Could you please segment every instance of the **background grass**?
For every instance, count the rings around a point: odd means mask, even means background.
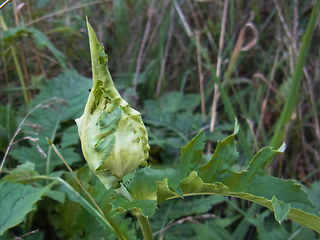
[[[0,152],[4,153],[20,119],[28,112],[30,101],[36,97],[44,84],[68,69],[75,69],[81,76],[91,77],[90,57],[85,21],[87,15],[109,57],[109,69],[119,90],[128,102],[142,112],[150,137],[150,161],[154,166],[163,167],[176,161],[180,147],[193,137],[200,128],[205,128],[208,145],[207,152],[212,152],[217,141],[232,132],[234,117],[241,123],[241,131],[238,136],[241,158],[239,170],[248,164],[249,157],[262,147],[270,145],[291,87],[301,44],[315,1],[255,1],[195,1],[191,0],[179,1],[164,0],[68,1],[16,1],[12,0],[0,12],[1,18],[0,101],[1,119]],[[287,124],[281,127],[285,139],[276,139],[280,143],[284,140],[287,145],[286,151],[275,159],[269,167],[270,174],[285,178],[294,178],[309,186],[320,179],[320,131],[319,120],[320,60],[320,35],[318,18],[303,71],[302,79],[298,92],[294,97],[294,109]],[[178,225],[196,222],[205,222],[203,214],[212,214],[223,217],[219,222],[203,224],[197,228],[190,227],[189,237],[200,232],[211,224],[224,236],[243,234],[242,238],[254,239],[260,226],[258,221],[269,221],[265,210],[261,210],[257,221],[250,220],[250,210],[257,208],[247,202],[224,199],[221,203],[209,202],[209,207],[202,211],[177,215],[176,211],[165,210],[154,220],[153,227],[155,231],[169,227],[172,231],[169,239],[184,235]],[[14,168],[19,161],[12,155],[6,161],[7,169]],[[199,214],[201,220],[194,218],[176,224],[176,220]],[[66,120],[59,129],[61,133],[74,122]],[[72,167],[79,169],[84,165],[84,161],[77,161]],[[172,201],[163,209],[173,209],[178,202]],[[215,100],[216,108],[212,117],[213,97],[219,95]],[[44,226],[47,235],[54,227],[48,223],[48,227]],[[210,126],[213,117],[214,122],[214,132]],[[224,6],[227,11],[223,17]],[[220,37],[222,27],[225,31]],[[74,148],[79,152],[79,145]],[[160,239],[164,232],[159,232]]]

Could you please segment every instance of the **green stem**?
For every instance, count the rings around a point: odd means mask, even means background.
[[[152,233],[150,225],[147,217],[145,217],[141,214],[137,214],[136,216],[138,220],[140,226],[144,239],[145,240],[152,240],[154,239]]]
[[[140,210],[138,209],[134,209],[132,212],[133,214],[137,219],[139,223],[143,236],[145,240],[152,240],[154,239],[152,233],[150,225],[147,217],[143,216]],[[125,198],[129,201],[133,201],[134,199],[122,183],[121,186],[117,189],[116,190],[117,193]]]
[[[270,145],[277,148],[281,145],[284,139],[285,132],[284,127],[289,121],[293,111],[294,107],[296,104],[297,97],[299,93],[299,89],[303,72],[303,70],[309,50],[314,30],[319,14],[320,0],[317,0],[315,5],[313,8],[311,16],[305,33],[302,40],[302,43],[297,62],[295,66],[294,71],[292,78],[292,83],[289,91],[288,98],[287,98],[279,120],[277,123],[274,136],[273,137]]]

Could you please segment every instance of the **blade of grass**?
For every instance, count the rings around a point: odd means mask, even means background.
[[[317,0],[313,8],[311,16],[308,24],[307,29],[303,37],[301,46],[300,51],[297,62],[294,69],[294,73],[293,73],[291,86],[289,90],[288,98],[286,100],[283,110],[282,110],[280,118],[276,124],[275,132],[271,141],[270,145],[276,148],[279,147],[284,140],[285,132],[284,127],[289,121],[295,106],[300,85],[303,72],[303,67],[304,67],[311,43],[312,38],[314,30],[319,14],[320,0]]]

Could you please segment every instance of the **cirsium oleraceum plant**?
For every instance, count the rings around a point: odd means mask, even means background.
[[[266,147],[257,152],[248,165],[241,172],[237,171],[233,168],[239,157],[236,145],[236,136],[240,127],[236,121],[233,134],[218,142],[215,150],[209,162],[204,162],[202,154],[204,149],[204,131],[202,130],[187,144],[181,148],[181,155],[179,163],[175,168],[162,169],[144,168],[135,171],[139,165],[145,165],[149,149],[147,133],[139,112],[131,108],[126,101],[122,99],[114,85],[108,69],[108,58],[102,45],[100,45],[92,28],[87,21],[91,54],[93,78],[93,85],[83,115],[76,120],[84,156],[90,168],[110,192],[115,189],[112,201],[112,209],[119,211],[131,211],[137,218],[145,239],[153,239],[148,220],[155,212],[159,203],[170,199],[196,195],[220,195],[239,198],[251,201],[268,208],[274,212],[275,219],[281,224],[286,218],[297,222],[311,230],[320,233],[320,217],[317,210],[300,184],[293,180],[286,180],[269,176],[264,169],[273,157],[285,150],[285,143],[279,148]],[[126,182],[121,185],[121,180],[126,175]]]

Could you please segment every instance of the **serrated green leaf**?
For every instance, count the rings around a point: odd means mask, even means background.
[[[240,173],[241,176],[234,186],[233,191],[241,191],[245,190],[248,185],[250,184],[256,174],[260,172],[273,157],[277,154],[283,152],[284,148],[282,147],[277,150],[273,150],[273,148],[268,147],[260,150],[253,158],[250,162],[250,164],[248,168],[244,171]]]
[[[199,177],[197,172],[195,171],[194,171],[190,173],[188,177],[187,177],[182,181],[181,182],[180,186],[184,194],[186,194],[196,192],[201,192],[203,188],[204,183],[203,182],[201,178]]]
[[[205,165],[200,168],[199,174],[203,180],[203,181],[208,182],[214,182],[218,175],[223,174],[227,172],[231,172],[234,164],[238,157],[238,153],[236,149],[235,138],[237,133],[239,129],[239,126],[236,122],[233,134],[229,136],[222,141],[218,141],[218,143],[214,153],[210,161]]]
[[[201,130],[186,146],[181,149],[181,158],[179,168],[175,169],[158,170],[148,168],[144,168],[137,171],[134,175],[133,179],[127,184],[127,188],[130,193],[135,200],[147,199],[151,200],[155,200],[159,203],[163,200],[176,197],[182,194],[182,191],[180,187],[180,182],[189,175],[190,172],[198,169],[199,162],[201,161],[203,148],[204,148],[204,134]]]
[[[175,173],[170,176],[168,176],[169,183],[169,187],[173,190],[177,192],[179,194],[183,193],[182,192],[180,188],[180,182],[189,175],[190,172],[194,171],[199,169],[199,164],[202,158],[202,154],[204,147],[204,132],[201,130],[187,145],[181,148],[181,158],[180,163],[176,170],[175,169]]]
[[[168,183],[168,179],[166,178],[161,181],[157,181],[157,203],[159,203],[167,199],[169,199],[174,198],[179,196],[178,194],[169,188]]]
[[[289,212],[291,207],[290,204],[286,204],[280,201],[274,196],[273,196],[271,200],[272,204],[272,206],[274,210],[275,219],[281,224],[282,222],[287,216]]]
[[[133,199],[138,200],[148,199],[149,200],[157,200],[157,182],[163,181],[163,180],[169,176],[173,175],[175,172],[173,169],[159,170],[148,168],[144,168],[135,172],[132,180],[127,184],[126,185],[127,189],[130,193],[133,198]],[[162,184],[159,185],[162,186],[166,189],[168,188]],[[161,195],[160,199],[163,199],[163,196]]]
[[[33,141],[27,146],[21,146],[18,148],[14,148],[8,153],[22,163],[29,161],[34,163],[37,171],[41,174],[51,172],[54,167],[62,164],[61,160],[54,154],[52,154],[52,149],[47,142],[45,137],[49,137],[52,142],[56,139],[61,123],[61,122],[73,119],[77,116],[80,116],[85,100],[84,96],[86,96],[90,87],[90,80],[81,76],[76,71],[66,71],[57,77],[48,81],[46,85],[44,85],[39,88],[40,92],[31,103],[33,107],[42,103],[43,107],[36,109],[27,119],[27,124],[22,126],[23,131],[33,138],[39,138],[37,146]],[[74,152],[72,146],[78,144],[78,138],[65,137],[63,132],[61,132],[62,136],[61,148],[58,147],[62,154],[68,162],[69,164],[81,160],[80,155]],[[65,129],[67,130],[65,134],[73,134],[71,130]]]
[[[208,164],[202,166],[195,166],[202,154],[201,148],[203,139],[199,133],[183,150],[181,154],[188,155],[176,169],[170,169],[166,174],[164,170],[156,170],[149,169],[148,174],[144,174],[140,179],[140,175],[135,176],[128,185],[132,194],[137,190],[140,194],[138,199],[143,199],[144,195],[155,197],[155,191],[160,192],[163,188],[163,193],[159,197],[158,202],[177,197],[177,193],[183,196],[188,196],[204,194],[230,196],[245,199],[257,203],[270,209],[276,212],[276,220],[283,221],[286,217],[301,224],[306,227],[320,233],[320,218],[315,207],[310,201],[307,194],[298,183],[292,180],[285,180],[273,177],[267,175],[263,168],[274,156],[284,150],[284,145],[277,150],[270,148],[265,148],[259,151],[252,159],[247,169],[241,172],[234,171],[233,166],[237,157],[235,142],[235,136],[238,126],[236,125],[234,133],[219,143],[214,155]],[[282,208],[281,208],[271,199],[275,196]],[[159,188],[154,187],[157,183]],[[137,177],[140,181],[135,181]],[[131,187],[132,182],[135,186]]]
[[[34,209],[34,204],[41,199],[41,197],[45,191],[47,191],[47,187],[40,188],[36,188],[28,185],[23,185],[23,184],[6,181],[2,181],[0,184],[0,236],[8,229],[17,225],[22,222],[25,215]]]
[[[274,195],[277,199],[285,203],[291,203],[291,208],[295,208],[313,214],[317,214],[316,210],[305,191],[301,188],[303,187],[294,180],[286,180],[266,175],[257,174],[247,188],[245,192],[256,196],[260,196],[266,199],[271,200]]]
[[[113,209],[118,210],[127,211],[136,209],[140,209],[143,216],[148,217],[153,215],[156,210],[157,204],[158,203],[154,200],[137,200],[129,201],[119,195],[118,195],[116,200],[112,202]]]

